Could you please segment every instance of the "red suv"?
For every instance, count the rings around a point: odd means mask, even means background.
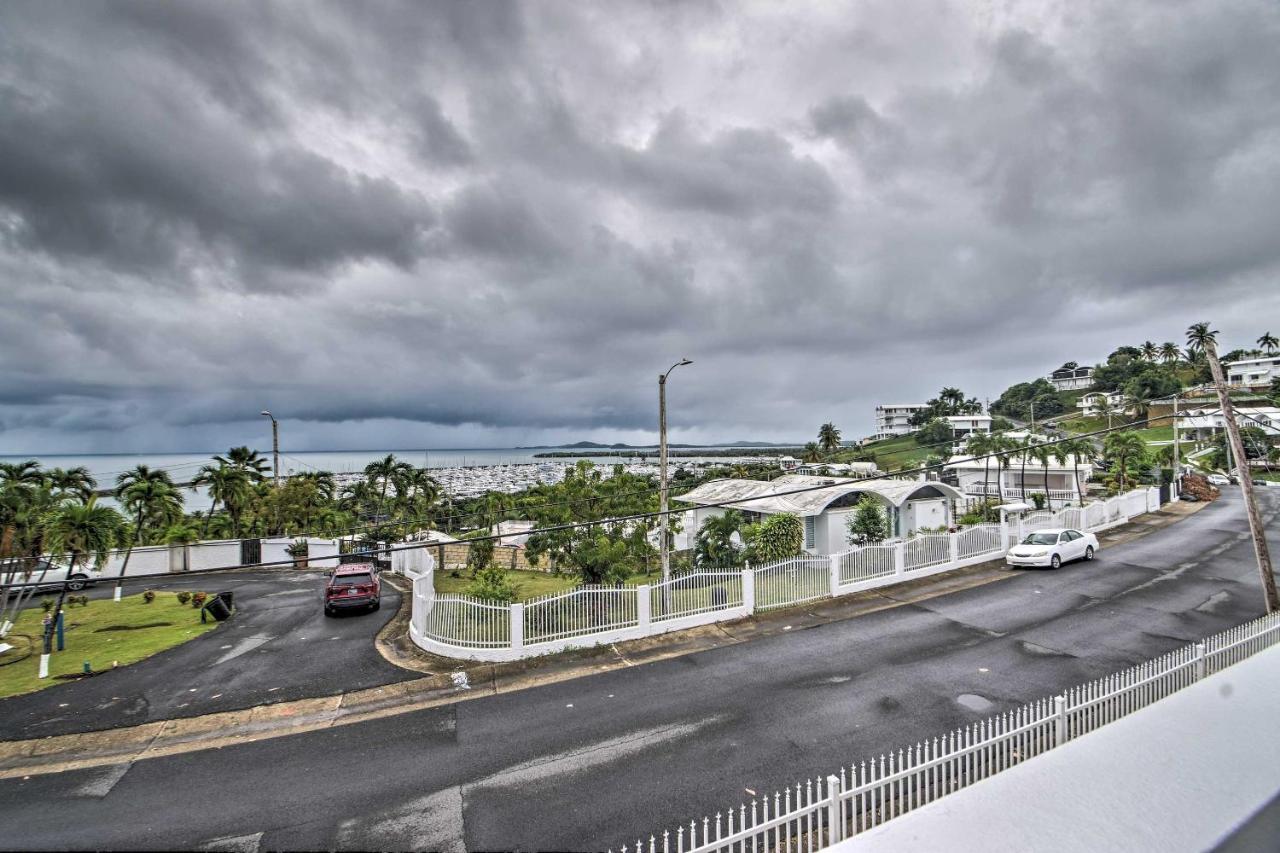
[[[324,592],[324,611],[326,616],[332,616],[339,610],[357,608],[365,608],[372,611],[380,608],[380,582],[376,568],[373,564],[345,564],[338,566],[328,578]]]

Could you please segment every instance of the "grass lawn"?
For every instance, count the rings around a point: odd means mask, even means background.
[[[908,435],[868,443],[855,451],[851,450],[834,454],[832,461],[845,462],[854,461],[860,454],[867,453],[874,454],[877,467],[883,471],[892,471],[907,467],[913,467],[923,462],[930,454],[930,450],[918,446],[914,436]]]
[[[576,576],[567,572],[560,575],[534,571],[509,571],[508,575],[517,586],[518,600],[525,600],[551,593],[565,592],[579,585]],[[448,571],[437,571],[434,576],[434,586],[437,593],[444,594],[466,594],[472,580],[468,571],[459,569],[460,577],[452,577]],[[627,583],[636,584],[657,582],[661,580],[660,570],[656,567],[649,575],[641,573],[627,578]]]
[[[120,666],[136,662],[213,629],[218,624],[211,619],[202,625],[199,609],[179,604],[174,593],[159,592],[151,605],[144,602],[142,595],[126,596],[118,603],[111,600],[91,600],[87,606],[64,606],[65,651],[53,653],[50,660],[50,676],[44,680],[37,677],[42,638],[43,609],[38,606],[23,610],[6,641],[16,647],[0,655],[0,698],[25,693],[64,683],[58,676],[80,673],[86,660],[94,671],[106,671],[115,663]]]

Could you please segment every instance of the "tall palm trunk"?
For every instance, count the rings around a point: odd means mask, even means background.
[[[216,498],[212,500],[210,508],[207,513],[202,528],[201,539],[207,539],[208,529],[217,505],[217,500]]]
[[[1026,470],[1028,458],[1028,452],[1024,449],[1021,455],[1021,473],[1019,487],[1020,485],[1020,498],[1023,502],[1027,500],[1026,475]]]
[[[73,549],[67,573],[67,577],[62,584],[51,621],[45,633],[44,642],[44,654],[51,654],[53,638],[59,618],[61,614],[70,577],[74,572],[78,555]]]
[[[128,547],[116,582],[117,598],[123,585],[123,581],[131,556],[132,552],[141,542],[144,516],[141,510],[135,518],[135,528],[133,540]]]
[[[1049,466],[1047,457],[1043,459],[1042,463],[1044,475],[1044,490],[1048,509],[1052,511],[1052,500],[1050,495],[1049,478]]]

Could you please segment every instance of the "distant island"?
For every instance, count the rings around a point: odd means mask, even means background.
[[[805,451],[801,446],[771,443],[736,442],[731,444],[709,445],[669,444],[669,455],[674,458],[707,457],[726,457],[800,455]],[[570,458],[619,457],[640,459],[657,457],[659,450],[657,446],[601,445],[584,442],[571,446],[581,449],[550,449],[532,454],[534,458]]]

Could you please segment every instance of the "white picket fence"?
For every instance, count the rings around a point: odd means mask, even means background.
[[[829,556],[803,555],[756,567],[706,569],[653,585],[588,586],[515,604],[490,602],[459,595],[436,595],[430,584],[435,565],[424,549],[392,553],[393,568],[415,580],[411,637],[431,653],[477,660],[509,660],[560,651],[577,646],[606,644],[709,623],[743,618],[754,613],[839,596],[952,570],[993,558],[1030,531],[1053,527],[1104,528],[1158,508],[1158,489],[1142,489],[1084,507],[1032,512],[1016,524],[981,524],[953,533],[929,533],[875,545],[857,547]]]
[[[812,851],[822,849],[1052,749],[1144,707],[1280,641],[1280,613],[1274,613],[1156,659],[983,720],[936,738],[853,764],[828,775],[810,778],[777,792],[702,818],[621,847],[622,853],[714,853],[728,851]]]

